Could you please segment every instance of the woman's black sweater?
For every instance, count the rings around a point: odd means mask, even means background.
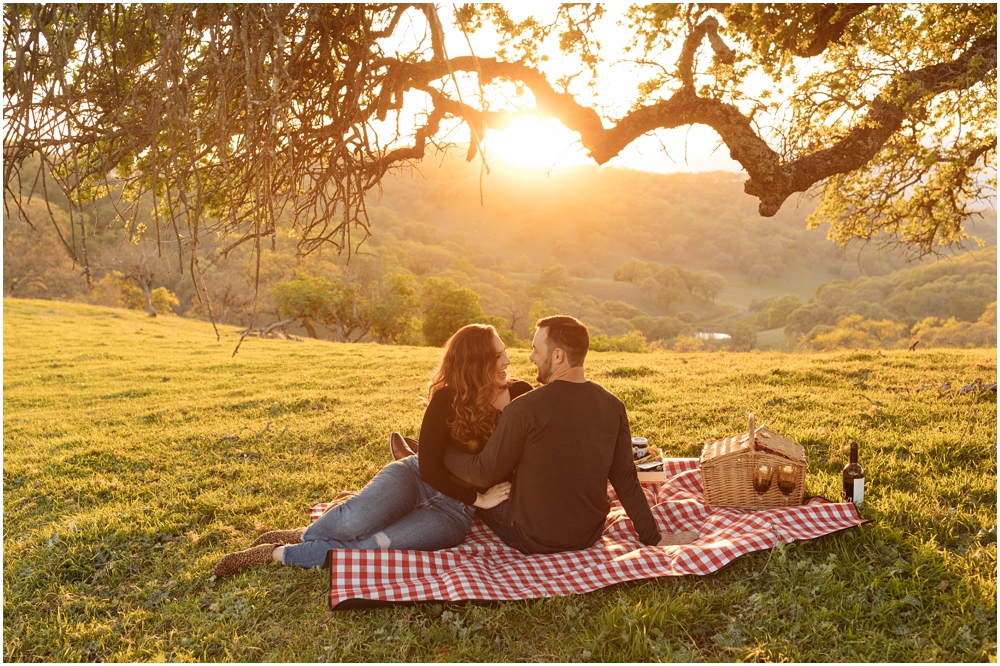
[[[456,419],[456,414],[453,404],[454,392],[449,386],[438,390],[432,398],[424,415],[419,438],[419,465],[421,479],[443,494],[470,505],[474,504],[477,498],[477,493],[484,492],[489,489],[478,487],[460,479],[447,470],[444,463],[444,457],[449,448],[468,453],[477,453],[487,441],[476,440],[461,442],[455,439],[448,424]],[[515,381],[509,388],[511,401],[531,390],[533,386],[523,381]]]

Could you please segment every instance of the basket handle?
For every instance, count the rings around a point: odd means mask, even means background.
[[[755,417],[753,412],[748,412],[748,445],[753,448],[750,450],[756,450],[755,441],[755,433],[756,429],[755,424]]]

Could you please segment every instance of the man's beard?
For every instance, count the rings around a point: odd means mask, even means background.
[[[536,380],[542,384],[547,384],[552,374],[552,360],[553,354],[549,353],[541,364],[537,368],[537,375]]]

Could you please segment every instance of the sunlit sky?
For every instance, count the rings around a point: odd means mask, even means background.
[[[710,128],[697,125],[691,127],[657,131],[654,136],[642,136],[605,165],[655,172],[742,171],[742,167],[729,157],[729,151]],[[576,134],[553,119],[542,121],[529,115],[514,120],[504,131],[489,130],[485,140],[487,162],[499,160],[513,166],[535,170],[555,170],[594,162],[587,155]],[[635,98],[637,84],[652,73],[648,68],[643,70],[623,60],[639,56],[624,53],[629,36],[627,27],[616,25],[618,13],[610,7],[599,27],[598,37],[605,62],[601,65],[593,91],[585,89],[583,73],[570,89],[581,103],[597,107],[613,117],[624,115]],[[446,31],[446,47],[449,57],[470,55],[470,44],[476,56],[492,57],[500,40],[489,25],[468,37],[452,25],[452,5],[439,5],[439,12]],[[580,71],[580,66],[554,49],[544,51],[550,60],[542,66],[551,82],[560,75]],[[410,91],[406,95],[400,126],[405,127],[421,115],[427,102],[422,92]],[[400,50],[408,48],[425,33],[422,13],[411,12],[412,20],[401,36]],[[477,103],[478,89],[471,77],[459,76],[457,80],[463,101]],[[467,144],[469,137],[468,129],[462,124],[447,136],[449,140]],[[530,90],[521,100],[514,97],[512,86],[507,97],[515,104],[531,106]],[[516,21],[529,14],[524,7],[507,7]],[[554,8],[541,5],[544,18],[554,17]],[[444,87],[447,93],[455,97],[456,85],[453,80]],[[503,108],[500,97],[491,99],[493,109]],[[668,55],[660,61],[670,67],[675,59]]]

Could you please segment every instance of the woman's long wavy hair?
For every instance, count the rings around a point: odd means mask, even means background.
[[[445,344],[443,358],[431,377],[428,390],[428,403],[437,391],[447,386],[454,391],[453,404],[456,416],[454,422],[448,422],[453,437],[460,442],[478,440],[484,443],[496,427],[501,413],[492,404],[496,396],[496,364],[498,356],[493,342],[496,331],[493,326],[482,324],[469,324],[458,330]],[[513,382],[508,377],[508,385]]]

